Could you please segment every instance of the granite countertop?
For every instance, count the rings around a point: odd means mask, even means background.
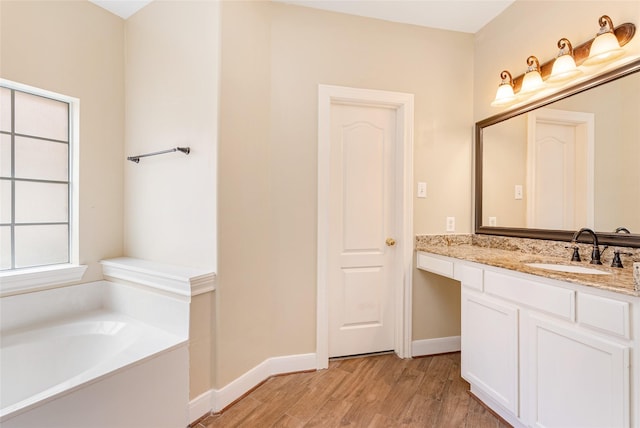
[[[416,237],[415,250],[488,265],[557,280],[564,281],[629,295],[640,297],[640,290],[635,290],[633,279],[632,265],[634,261],[640,261],[640,250],[626,248],[622,251],[631,251],[633,255],[623,258],[624,269],[609,267],[613,249],[607,249],[603,254],[603,265],[589,265],[591,245],[579,244],[582,262],[570,262],[571,250],[565,248],[569,243],[563,242],[534,240],[521,238],[491,237],[476,235],[424,235]],[[579,266],[597,269],[609,273],[608,275],[561,272],[527,266],[527,263],[548,263]]]

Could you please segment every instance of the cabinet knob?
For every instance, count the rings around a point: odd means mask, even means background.
[[[393,238],[387,238],[385,242],[386,242],[386,245],[392,247],[390,246],[395,246],[396,242]]]

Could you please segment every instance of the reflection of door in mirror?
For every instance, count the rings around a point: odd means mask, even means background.
[[[573,230],[584,226],[593,227],[594,219],[594,184],[593,179],[594,157],[594,115],[589,113],[542,108],[528,114],[527,162],[527,210],[526,223],[528,228]]]

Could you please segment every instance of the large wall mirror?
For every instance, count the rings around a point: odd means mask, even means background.
[[[476,233],[569,241],[576,230],[586,226],[596,231],[601,243],[613,245],[640,247],[640,60],[635,60],[619,68],[595,77],[540,100],[476,123],[475,227]],[[630,234],[613,233],[619,227],[629,230]]]

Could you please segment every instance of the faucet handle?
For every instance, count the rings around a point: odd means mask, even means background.
[[[611,267],[614,267],[623,268],[622,262],[620,256],[620,252],[618,251],[614,251],[614,256],[612,260]]]
[[[627,252],[622,252],[619,250],[615,250],[614,252],[614,256],[611,265],[611,267],[623,268],[623,265],[621,260],[620,255],[633,255],[633,253]]]
[[[575,261],[580,262],[581,260],[579,252],[579,247],[577,246],[566,246],[565,248],[569,249],[569,248],[573,249],[573,253],[572,256],[571,261]]]

